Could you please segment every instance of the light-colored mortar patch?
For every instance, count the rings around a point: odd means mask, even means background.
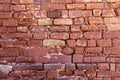
[[[12,71],[13,66],[12,68],[12,66],[4,65],[1,64],[0,67],[0,72],[2,72],[6,74],[7,74],[11,71]]]

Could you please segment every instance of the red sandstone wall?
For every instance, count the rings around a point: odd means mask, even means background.
[[[120,80],[120,0],[0,0],[0,80]]]

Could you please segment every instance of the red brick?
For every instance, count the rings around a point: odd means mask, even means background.
[[[103,24],[103,19],[100,17],[90,17],[89,19],[89,23],[92,24]]]
[[[76,41],[74,40],[67,40],[67,45],[70,47],[75,47],[76,45]]]
[[[113,46],[120,46],[120,39],[114,39],[112,40]]]
[[[98,39],[102,38],[102,36],[101,32],[85,32],[84,35],[85,38],[88,39]]]
[[[56,63],[71,63],[71,56],[65,55],[53,55],[50,60],[49,62]]]
[[[108,2],[120,2],[120,0],[105,0]]]
[[[50,6],[50,10],[64,10],[65,9],[65,5],[61,4],[51,4]]]
[[[119,47],[115,47],[105,48],[104,50],[104,54],[112,54],[119,55],[120,51],[120,47],[118,46]]]
[[[73,49],[69,47],[66,47],[62,49],[62,53],[68,55],[73,54]]]
[[[64,40],[69,38],[69,34],[67,33],[52,33],[51,36],[51,38],[56,39],[64,39]]]
[[[105,31],[106,30],[106,26],[104,25],[82,25],[81,28],[82,31]]]
[[[120,27],[120,24],[107,24],[106,26],[108,31],[119,31],[120,29],[119,25]]]
[[[64,71],[60,71],[59,74],[62,76],[72,76],[73,75],[73,71],[71,70],[62,70]]]
[[[74,24],[83,24],[84,23],[84,19],[82,18],[75,18],[74,20]]]
[[[97,46],[96,45],[96,41],[94,40],[88,40],[88,46],[93,47]]]
[[[63,10],[61,11],[62,13],[61,17],[64,18],[68,18],[68,11],[67,10]]]
[[[0,33],[4,33],[8,30],[7,29],[6,27],[0,27]]]
[[[114,80],[120,80],[120,78],[114,78]]]
[[[75,25],[71,25],[71,32],[80,32],[80,26]]]
[[[12,18],[12,13],[8,12],[0,12],[0,18]]]
[[[53,47],[52,47],[48,49],[48,53],[53,54],[51,53],[56,53],[54,54],[59,53],[61,52],[61,48]]]
[[[30,46],[42,46],[42,41],[38,40],[31,40],[27,42],[27,45]]]
[[[87,41],[85,40],[77,40],[76,43],[77,47],[78,46],[86,47],[87,45]]]
[[[103,9],[104,8],[104,4],[102,3],[94,3],[96,4],[92,3],[88,3],[87,5],[87,9]]]
[[[33,35],[33,39],[43,39],[47,38],[47,33],[43,32],[40,33],[34,34]]]
[[[17,31],[20,32],[28,32],[28,27],[20,26],[21,27],[17,27]]]
[[[102,52],[102,48],[100,47],[87,47],[89,48],[85,48],[86,53],[99,54],[103,53]]]
[[[42,18],[44,19],[39,19],[38,21],[38,25],[42,26],[46,25],[47,26],[52,25],[52,19],[48,18]]]
[[[109,39],[113,38],[111,39],[116,38],[120,38],[119,33],[120,35],[120,32],[116,32],[115,31],[111,32],[104,32],[103,34],[103,38],[111,38]]]
[[[101,78],[93,78],[93,80],[104,80]]]
[[[111,9],[114,8],[119,8],[119,5],[120,3],[110,3],[109,6]]]
[[[94,16],[101,16],[102,10],[98,9],[94,9],[93,12]]]
[[[80,47],[76,47],[75,49],[75,53],[79,54],[83,54],[84,52],[84,48]]]
[[[15,33],[14,36],[15,38],[24,39],[28,39],[32,38],[32,34],[26,33]]]
[[[32,32],[32,33],[36,33],[47,32],[48,31],[48,27],[44,26],[31,26],[30,29]]]
[[[55,63],[51,64],[44,64],[44,69],[47,70],[64,70],[65,68],[65,64],[57,63],[53,64]]]
[[[76,68],[75,64],[73,63],[66,63],[65,66],[66,70],[75,70]]]
[[[16,60],[17,63],[33,63],[35,61],[33,59],[28,57],[24,57],[20,56],[21,57],[17,57]]]
[[[18,26],[18,21],[13,19],[8,19],[10,20],[3,20],[3,25],[6,26]]]
[[[85,9],[85,4],[67,4],[67,9]]]
[[[69,17],[72,18],[87,17],[93,16],[92,15],[92,11],[87,11],[75,10],[70,10],[69,13]]]
[[[17,28],[16,30],[16,27],[9,27],[8,30],[8,32],[16,32]]]
[[[61,4],[71,3],[74,1],[72,0],[64,0],[66,1],[62,0],[58,1],[54,0],[51,0],[51,3],[59,3],[57,4],[61,3],[59,4],[63,3]]]
[[[15,11],[25,11],[26,10],[25,5],[12,5],[12,9]]]
[[[61,16],[61,11],[57,10],[53,11],[49,11],[48,13],[48,17],[51,18],[60,18]]]
[[[1,4],[0,7],[0,11],[10,11],[11,9],[11,5],[9,4]]]
[[[37,71],[37,74],[42,78],[46,77],[46,71]]]
[[[120,58],[107,58],[107,62],[110,62],[115,63],[120,62]]]
[[[120,18],[118,17],[119,18],[115,17],[111,17],[113,18],[104,18],[105,24],[120,24]]]
[[[108,47],[112,46],[111,40],[109,39],[100,39],[102,40],[97,40],[97,45],[101,47]]]
[[[51,32],[66,32],[70,31],[69,28],[69,26],[52,26],[49,28]]]
[[[28,56],[32,57],[45,56],[47,55],[47,48],[45,47],[37,47],[39,48],[35,48],[27,49],[28,53]]]
[[[106,62],[106,58],[102,56],[98,56],[96,57],[91,57],[91,62],[98,62],[96,63],[101,62]]]
[[[20,12],[19,14],[19,18],[24,19],[28,19],[26,18],[30,19],[28,18],[33,18],[33,17],[31,12]]]
[[[76,63],[83,62],[83,55],[79,54],[74,54],[73,57],[73,62]]]
[[[98,64],[98,68],[101,72],[101,70],[107,71],[105,70],[109,70],[109,64],[105,63],[102,63]]]
[[[47,72],[47,76],[48,78],[52,78],[59,77],[59,72],[54,70],[49,71]]]
[[[75,32],[77,33],[70,33],[70,38],[73,39],[78,39],[82,37],[83,35],[83,33],[79,32],[81,33]]]
[[[91,62],[91,57],[84,57],[84,62]]]
[[[48,63],[50,59],[49,57],[43,56],[32,56],[34,60],[34,63]]]
[[[23,4],[31,4],[35,1],[31,0],[20,0],[20,3]]]
[[[11,0],[11,3],[14,4],[19,4],[19,0]]]
[[[103,9],[102,16],[105,17],[112,17],[116,16],[116,15],[113,9],[105,9],[104,11]]]
[[[84,71],[81,71],[77,70],[73,73],[75,73],[75,76],[84,76],[85,75]]]
[[[47,14],[46,10],[38,10],[40,11],[35,11],[34,14],[35,18],[47,18]]]
[[[69,25],[73,24],[73,23],[72,19],[55,19],[54,22],[55,25]]]
[[[102,2],[102,0],[75,0],[75,2]]]

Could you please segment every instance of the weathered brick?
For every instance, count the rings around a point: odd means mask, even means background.
[[[68,11],[67,10],[63,10],[61,11],[62,13],[61,17],[64,18],[68,18]]]
[[[26,10],[25,5],[12,5],[12,9],[15,11],[25,11]]]
[[[100,47],[87,47],[89,48],[85,48],[86,53],[99,54],[103,53],[102,52],[102,48]]]
[[[58,73],[62,76],[72,76],[73,75],[73,71],[71,70],[66,70],[68,69],[61,71]]]
[[[3,25],[6,26],[10,27],[11,26],[18,26],[18,21],[13,19],[9,19],[7,20],[3,20]]]
[[[33,16],[31,12],[25,11],[27,12],[19,12],[19,18],[22,19],[29,19],[33,18]]]
[[[87,5],[87,9],[103,9],[104,8],[104,4],[102,3],[94,3],[96,4],[92,3],[88,3]]]
[[[97,46],[96,45],[96,41],[94,40],[88,40],[88,46],[93,47]]]
[[[120,0],[105,0],[108,2],[120,2]]]
[[[48,17],[51,18],[60,18],[61,16],[61,11],[57,10],[53,10],[55,11],[49,11],[48,13]]]
[[[74,52],[72,48],[68,47],[66,47],[62,49],[62,53],[68,55],[73,54],[73,52]]]
[[[46,46],[65,46],[65,42],[61,40],[48,39],[44,39],[46,40],[43,40],[43,45]]]
[[[49,28],[51,32],[66,32],[70,31],[69,28],[69,26],[52,26]]]
[[[70,33],[70,38],[73,39],[78,39],[82,37],[83,35],[83,33],[79,32],[81,33],[77,32],[75,33]]]
[[[76,47],[75,49],[75,53],[79,54],[83,54],[84,52],[84,48],[82,47]]]
[[[105,17],[112,17],[116,16],[116,15],[113,9],[105,9],[104,11],[103,9],[102,16]]]
[[[38,21],[38,25],[52,25],[52,20],[49,18],[45,18],[47,19],[39,19]]]
[[[75,47],[76,45],[76,41],[74,40],[67,40],[67,45],[70,47]]]
[[[40,11],[35,11],[34,14],[35,18],[47,18],[47,14],[46,10],[38,10]]]
[[[113,46],[120,46],[120,39],[114,39],[112,40]]]
[[[76,70],[75,73],[76,76],[84,76],[85,75],[84,71]]]
[[[73,57],[73,62],[76,63],[83,62],[83,55],[79,54],[74,54]]]
[[[32,19],[29,19],[25,20],[19,21],[19,25],[24,26],[33,26],[37,25],[37,21],[39,20],[35,19],[30,20]]]
[[[116,9],[117,16],[118,14],[120,17],[120,8]]]
[[[104,50],[104,54],[114,54],[119,55],[120,49],[119,45],[117,48],[117,46],[115,47],[105,48]]]
[[[25,5],[27,6],[27,10],[40,10],[40,5],[30,4],[29,5]]]
[[[34,34],[33,35],[33,39],[43,39],[47,38],[47,33],[45,32],[40,32],[42,33]]]
[[[90,17],[89,19],[89,23],[92,24],[103,24],[103,19],[100,17]]]
[[[99,56],[95,57],[91,57],[91,62],[106,62],[106,58],[102,56]]]
[[[98,69],[101,70],[106,70],[104,71],[109,70],[109,64],[105,63],[102,63],[98,64]]]
[[[75,64],[73,63],[66,63],[65,66],[66,69],[69,70],[75,70],[76,68]]]
[[[118,17],[119,18],[115,17],[111,17],[113,18],[104,18],[105,24],[120,24],[120,18]]]
[[[69,38],[69,33],[62,32],[64,33],[53,33],[49,36],[51,36],[51,38],[56,39],[63,39],[64,40]]]
[[[11,9],[11,5],[9,4],[1,4],[0,7],[0,11],[10,11]]]
[[[75,18],[74,20],[74,24],[83,24],[84,23],[84,19],[82,18]]]
[[[105,31],[106,29],[105,25],[101,25],[103,24],[99,25],[82,25],[81,28],[82,31]]]
[[[33,63],[35,61],[31,58],[29,57],[25,57],[19,56],[21,57],[16,58],[16,62],[19,63]]]
[[[50,78],[54,78],[59,76],[59,72],[55,70],[52,70],[47,72],[47,77]]]
[[[119,33],[120,35],[120,32],[113,31],[111,32],[104,32],[103,34],[103,38],[110,38],[111,39],[116,38],[120,38]]]
[[[102,40],[97,40],[97,45],[101,47],[108,47],[112,46],[112,43],[110,39],[100,39]]]
[[[73,23],[72,19],[55,19],[54,22],[55,25],[69,25],[73,24]]]
[[[49,62],[54,63],[71,63],[71,57],[72,59],[71,55],[67,56],[69,55],[53,55],[50,60]]]
[[[12,13],[8,12],[0,12],[0,18],[12,18]]]
[[[87,46],[87,41],[85,40],[80,40],[80,39],[76,41],[76,45],[78,46],[85,47]]]
[[[44,26],[31,26],[30,29],[31,32],[32,30],[32,33],[36,33],[47,32],[48,31],[48,27]]]
[[[5,3],[3,4],[7,3],[10,3],[12,1],[10,0],[3,0],[1,1],[0,2],[1,3]]]
[[[61,52],[61,48],[59,47],[60,48],[56,47],[51,47],[48,49],[48,53],[52,54],[53,53],[60,53]]]
[[[71,32],[79,32],[80,30],[80,26],[75,25],[71,25]]]
[[[15,38],[24,39],[28,39],[32,38],[32,34],[24,33],[15,33],[14,36]]]
[[[20,0],[20,3],[23,4],[31,4],[35,1],[31,0]]]
[[[85,9],[85,4],[67,4],[67,9]]]
[[[102,2],[102,0],[75,0],[75,2]]]
[[[30,46],[42,46],[42,41],[38,40],[31,40],[27,42],[27,45]]]
[[[17,27],[17,31],[20,32],[28,32],[28,27],[20,26],[21,27]]]
[[[93,12],[94,16],[101,16],[102,12],[102,10],[98,9],[94,9]]]
[[[98,39],[102,38],[102,36],[101,32],[85,32],[84,35],[85,38],[88,39]]]
[[[62,4],[60,3],[64,4],[68,3],[72,3],[72,0],[64,0],[66,1],[62,0],[58,1],[54,0],[51,0],[51,3],[58,3]]]
[[[107,30],[110,31],[119,31],[120,30],[120,26],[119,28],[120,24],[107,24],[106,27],[107,25]]]
[[[65,9],[65,5],[61,4],[51,4],[50,6],[50,10],[64,10]]]
[[[72,18],[87,17],[93,16],[92,15],[92,11],[87,11],[83,10],[85,11],[77,10],[70,10],[69,13],[69,17]]]

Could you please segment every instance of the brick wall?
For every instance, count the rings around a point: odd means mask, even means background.
[[[0,0],[0,80],[120,80],[120,0]]]

